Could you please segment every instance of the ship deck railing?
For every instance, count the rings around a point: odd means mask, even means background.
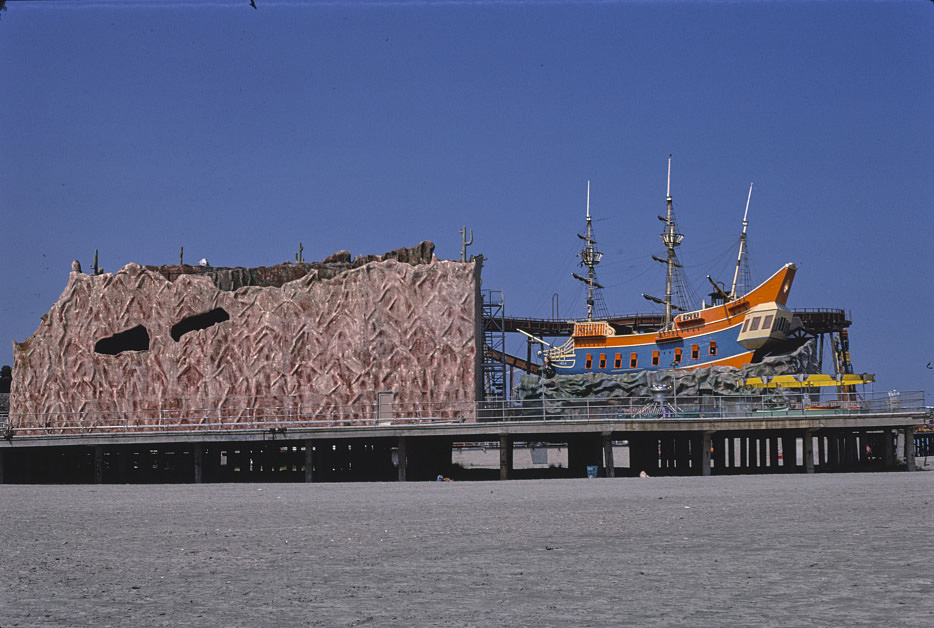
[[[746,420],[793,419],[797,417],[852,417],[926,412],[923,391],[868,393],[834,393],[832,397],[779,391],[772,395],[743,397],[711,396],[691,397],[670,395],[664,398],[555,398],[491,401],[461,401],[421,403],[372,403],[306,406],[296,403],[231,406],[227,400],[191,409],[150,408],[133,410],[110,410],[88,407],[80,412],[24,413],[13,411],[0,418],[0,429],[5,437],[19,438],[82,435],[230,432],[242,430],[262,431],[273,435],[284,434],[289,430],[344,429],[483,423],[546,422],[589,422],[678,421],[688,419]]]

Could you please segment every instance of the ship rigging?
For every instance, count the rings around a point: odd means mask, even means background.
[[[603,254],[596,249],[596,241],[593,234],[592,218],[590,211],[590,180],[587,185],[586,224],[586,235],[578,234],[578,237],[585,241],[585,245],[578,255],[581,259],[581,265],[587,269],[587,277],[572,273],[572,277],[586,284],[588,293],[587,304],[587,320],[593,320],[595,307],[599,307],[600,313],[604,318],[608,315],[601,291],[604,287],[596,281],[596,265],[600,263]]]

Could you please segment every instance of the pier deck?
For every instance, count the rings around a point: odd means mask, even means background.
[[[43,430],[14,431],[0,446],[0,482],[164,482],[429,480],[439,476],[465,480],[474,477],[585,477],[589,475],[702,475],[736,473],[779,473],[914,468],[915,430],[931,417],[921,397],[902,392],[897,408],[863,399],[859,405],[842,403],[835,407],[768,408],[751,405],[713,407],[681,399],[677,408],[593,400],[562,404],[553,400],[499,403],[477,402],[391,410],[384,408],[346,408],[328,415],[305,415],[297,408],[255,409],[246,421],[242,411],[204,411],[197,417],[174,417],[175,423],[165,423],[165,417],[93,416],[57,423],[49,417]],[[568,446],[567,467],[530,470],[513,469],[513,447],[518,443],[560,444]],[[468,443],[494,443],[500,448],[500,467],[478,476],[452,463],[452,450]],[[613,455],[622,446],[626,447],[628,466],[618,466]]]

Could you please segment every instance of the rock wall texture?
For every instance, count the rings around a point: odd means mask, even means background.
[[[742,378],[819,372],[816,342],[811,338],[795,351],[787,355],[765,358],[762,362],[739,369],[731,367],[710,367],[679,371],[674,381],[677,387],[676,395],[683,397],[696,397],[708,395],[780,396],[781,392],[773,389],[745,389],[742,385]],[[642,371],[617,375],[596,374],[559,375],[547,380],[531,375],[522,375],[516,394],[518,399],[568,399],[592,398],[611,400],[652,397],[652,385],[672,387],[673,381],[671,372],[667,370],[655,371]]]
[[[64,291],[30,339],[16,345],[10,412],[17,430],[54,433],[123,423],[129,427],[220,423],[230,427],[247,426],[251,421],[303,416],[325,423],[361,416],[360,404],[375,404],[377,391],[393,391],[396,403],[415,404],[431,401],[472,401],[476,385],[476,303],[479,272],[475,262],[462,263],[436,260],[431,242],[418,247],[354,260],[344,251],[316,264],[290,264],[258,269],[216,269],[186,266],[146,267],[131,263],[115,273],[95,276],[72,271]]]

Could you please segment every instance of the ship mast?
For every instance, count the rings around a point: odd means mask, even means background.
[[[666,223],[665,231],[660,235],[665,246],[667,253],[666,259],[662,259],[653,255],[652,258],[658,262],[666,264],[666,291],[664,300],[644,294],[643,297],[651,301],[665,305],[665,318],[664,329],[670,328],[672,321],[672,309],[682,309],[672,304],[676,268],[681,268],[681,264],[677,261],[676,247],[680,245],[683,238],[682,234],[677,231],[673,215],[672,198],[670,190],[671,156],[669,154],[668,167],[667,190],[667,216],[657,216],[662,221]]]
[[[751,182],[747,202],[742,225],[743,227],[742,231],[738,256],[731,289],[729,296],[729,300],[733,300],[737,298],[736,292],[738,279],[742,263],[746,257],[747,253],[746,243],[747,235],[746,233],[748,224],[747,219],[753,184]]]
[[[596,282],[595,268],[602,258],[602,253],[596,250],[596,242],[593,235],[592,221],[589,208],[590,186],[590,180],[587,185],[586,226],[586,236],[579,234],[577,235],[586,242],[579,255],[583,266],[587,268],[587,276],[583,277],[573,272],[572,276],[587,285],[588,292],[587,305],[587,320],[593,320],[593,316],[595,301],[595,289],[604,287]]]

